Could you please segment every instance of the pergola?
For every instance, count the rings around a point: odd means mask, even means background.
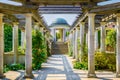
[[[65,14],[78,14],[79,16],[73,24],[70,30],[69,40],[73,40],[72,43],[74,48],[73,49],[73,58],[77,59],[78,61],[77,42],[77,35],[79,28],[80,30],[80,44],[83,45],[84,33],[85,31],[83,30],[87,30],[88,38],[88,77],[96,77],[95,72],[94,57],[95,49],[97,49],[98,46],[97,37],[95,41],[94,38],[94,34],[96,38],[97,36],[97,30],[95,33],[95,29],[101,27],[102,34],[101,39],[102,43],[101,44],[101,51],[104,52],[105,50],[105,26],[108,21],[112,20],[117,22],[117,44],[116,49],[117,47],[116,60],[117,62],[116,67],[117,65],[116,76],[119,77],[120,77],[120,33],[120,12],[119,14],[120,8],[120,3],[118,3],[102,6],[97,6],[98,1],[99,2],[106,1],[108,0],[10,0],[13,1],[19,2],[23,4],[22,6],[16,6],[0,3],[0,12],[1,10],[0,17],[0,78],[4,77],[3,70],[3,60],[4,46],[3,48],[4,43],[3,38],[4,40],[3,33],[3,23],[8,23],[13,25],[14,31],[15,33],[13,34],[17,34],[17,32],[18,26],[24,28],[26,33],[26,41],[27,39],[26,46],[26,51],[25,58],[26,56],[25,65],[25,77],[33,78],[32,69],[32,36],[31,32],[32,30],[32,26],[37,27],[37,29],[47,32],[51,32],[41,16],[43,14],[58,14],[56,13]],[[14,50],[17,50],[18,45],[17,44],[17,40],[19,40],[15,38],[19,35],[14,35]],[[80,52],[83,53],[83,49],[81,47]],[[17,54],[14,55],[16,55],[15,59],[17,59]],[[19,22],[19,26],[18,24]],[[94,47],[95,44],[95,48]]]

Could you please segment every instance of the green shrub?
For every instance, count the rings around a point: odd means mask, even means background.
[[[25,68],[26,67],[22,64],[12,64],[10,65],[9,66],[10,70],[16,71],[19,70],[24,70]]]
[[[103,69],[107,69],[113,71],[115,71],[116,67],[116,59],[115,54],[111,54],[107,53],[109,54],[105,53],[96,52],[95,57],[95,64],[96,70],[100,69],[99,70]]]
[[[5,46],[4,51],[7,52],[12,51],[12,27],[6,24],[4,26],[4,45],[5,43],[4,48]]]
[[[95,69],[98,70],[105,70],[103,69],[107,70],[114,71],[116,70],[116,59],[115,54],[111,54],[107,53],[109,54],[105,53],[97,52],[95,54]],[[74,65],[74,68],[79,69],[87,69],[87,65],[86,64],[88,63],[88,59],[87,54],[84,54],[82,58],[82,62],[76,62],[72,65]]]
[[[12,45],[14,44],[12,42],[13,38],[12,40],[13,36],[13,31],[12,26],[11,26],[7,24],[5,24],[4,27],[4,45],[5,43],[4,48],[5,46],[4,51],[7,52],[12,51]],[[18,29],[18,38],[19,46],[21,43],[21,31],[22,30]]]
[[[13,70],[14,71],[20,70],[24,70],[25,69],[25,65],[23,64],[12,64],[8,65],[4,65],[4,70],[3,70],[5,74],[7,71]]]
[[[87,62],[80,62],[82,63],[79,62],[75,62],[74,64],[74,68],[77,69],[87,70],[88,69],[88,65]]]
[[[25,48],[21,48],[21,45],[18,49],[18,53],[21,54],[25,54]]]
[[[3,73],[4,72],[5,73],[9,71],[10,71],[10,69],[8,65],[4,65]]]
[[[41,64],[47,60],[47,45],[46,45],[44,36],[42,36],[42,33],[37,30],[33,30],[32,33],[32,51],[33,61],[32,59],[33,63],[32,62],[33,69],[40,69],[41,68]]]
[[[116,30],[115,29],[111,29],[107,31],[106,38],[106,45],[114,49],[115,49],[116,43]]]

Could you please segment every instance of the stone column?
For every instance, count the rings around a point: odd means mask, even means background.
[[[83,50],[84,44],[84,32],[85,26],[85,22],[80,22],[80,63],[82,60],[82,55],[84,54]]]
[[[117,16],[117,27],[116,25],[117,31],[117,37],[116,50],[116,77],[120,78],[120,13],[116,14]]]
[[[101,22],[101,47],[100,48],[101,52],[105,53],[104,52],[106,51],[105,44],[105,38],[106,34],[105,25],[106,23],[105,22]]]
[[[98,50],[98,30],[96,30],[95,33],[95,50]]]
[[[56,42],[56,29],[54,29],[54,42]]]
[[[94,17],[95,19],[95,14],[90,13],[89,15],[88,13],[88,77],[96,77],[95,72],[95,61],[94,56],[95,52],[94,47],[94,30],[95,24]]]
[[[25,37],[25,30],[21,30],[21,48],[25,48],[25,42],[26,44]]]
[[[18,63],[18,24],[19,23],[15,22],[13,24],[13,46],[14,58],[14,64]]]
[[[73,55],[72,56],[74,60],[75,58],[75,31],[73,31],[72,34],[72,39],[73,51]]]
[[[4,60],[3,62],[4,58],[3,60],[4,55],[3,57],[4,53],[4,33],[3,20],[3,15],[4,14],[0,13],[0,78],[4,78],[5,77],[3,73],[3,66],[4,62],[3,64]]]
[[[78,38],[78,28],[76,28],[75,33],[75,45],[74,43],[75,47],[74,45],[75,51],[75,58],[78,62],[79,60],[79,58],[78,55],[79,57],[78,52],[78,48],[77,44],[78,40],[77,42]]]
[[[88,44],[88,33],[86,33],[86,44]]]
[[[25,25],[26,39],[26,46],[25,59],[25,76],[23,77],[28,78],[33,78],[34,77],[32,73],[32,14],[28,13],[26,15],[25,13],[26,21]]]
[[[63,42],[65,42],[66,38],[66,29],[63,29]]]

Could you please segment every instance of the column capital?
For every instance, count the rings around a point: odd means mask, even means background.
[[[100,22],[101,27],[102,25],[106,25],[106,22]]]
[[[96,14],[94,13],[88,13],[88,16],[94,17]]]
[[[98,28],[95,28],[95,32],[99,30]]]
[[[120,13],[117,13],[116,16],[119,17],[120,17]]]
[[[20,22],[14,22],[11,24],[16,25],[20,24],[18,23]]]
[[[21,29],[22,32],[25,32],[25,29]]]
[[[75,30],[78,30],[79,28],[80,27],[76,27]]]
[[[3,17],[5,15],[2,13],[0,13],[0,17]]]
[[[85,25],[85,22],[80,22],[80,24]]]
[[[32,13],[26,13],[25,16],[30,17],[34,16],[33,15]]]

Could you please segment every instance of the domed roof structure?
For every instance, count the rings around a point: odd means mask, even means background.
[[[54,27],[57,26],[55,27],[60,26],[64,26],[69,27],[69,25],[65,19],[61,18],[58,18],[54,21],[53,22],[50,26],[50,27]]]

